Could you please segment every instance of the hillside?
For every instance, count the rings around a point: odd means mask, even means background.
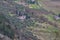
[[[59,10],[60,12],[59,4],[58,0],[57,3],[56,1],[52,0],[0,0],[0,32],[1,36],[0,34],[0,40],[60,40],[60,15]],[[55,5],[55,1],[56,3]]]

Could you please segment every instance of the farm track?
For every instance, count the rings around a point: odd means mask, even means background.
[[[55,13],[59,13],[60,11],[60,1],[58,1],[46,0],[45,1],[43,0],[39,3],[41,3],[45,9],[52,11]]]

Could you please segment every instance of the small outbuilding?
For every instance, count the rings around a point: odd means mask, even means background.
[[[54,18],[57,20],[59,20],[60,18],[60,13],[58,16],[57,14]]]

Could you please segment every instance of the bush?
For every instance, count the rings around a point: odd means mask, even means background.
[[[2,34],[9,36],[7,37],[13,38],[14,34],[13,30],[12,30],[10,25],[8,24],[9,25],[5,24],[7,22],[8,23],[5,18],[1,13],[0,15],[0,33],[4,33]]]

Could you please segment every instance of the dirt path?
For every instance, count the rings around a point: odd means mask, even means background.
[[[45,9],[52,11],[55,13],[59,13],[60,11],[60,1],[56,1],[58,0],[54,1],[48,0],[43,1],[45,0],[41,1],[41,3]]]

